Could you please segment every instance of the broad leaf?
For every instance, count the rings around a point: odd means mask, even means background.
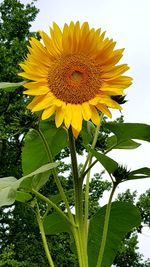
[[[123,141],[133,139],[137,139],[146,141],[150,142],[150,125],[137,123],[107,123],[106,126],[109,130],[113,132],[117,137],[117,140],[118,144]]]
[[[131,139],[127,140],[123,141],[125,140],[119,142],[118,144],[117,139],[118,138],[114,135],[110,137],[107,140],[107,145],[106,149],[108,150],[112,148],[113,149],[135,149],[141,145],[141,144],[136,142]]]
[[[52,235],[63,232],[69,232],[71,231],[70,227],[70,223],[64,218],[59,214],[55,212],[45,218],[44,223],[44,227],[46,235]]]
[[[22,81],[24,82],[13,83],[5,82],[1,82],[0,85],[0,89],[2,89],[6,91],[7,92],[13,92],[14,91],[19,87],[26,83],[26,81]]]
[[[0,190],[5,188],[15,183],[17,180],[15,177],[9,176],[11,177],[6,177],[0,178]]]
[[[90,144],[93,140],[93,139],[95,132],[96,126],[95,128],[94,124],[90,121],[89,121],[85,123],[84,121],[83,126],[80,134],[82,138],[83,142],[83,145],[86,146]]]
[[[44,165],[35,171],[25,176],[18,180],[19,187],[29,191],[33,190],[31,189],[33,188],[38,191],[44,184],[48,181],[51,169],[56,168],[58,165],[58,163],[50,163],[45,165]]]
[[[16,192],[18,187],[16,181],[18,180],[14,177],[3,177],[5,178],[0,178],[0,207],[7,205],[11,205],[15,202]]]
[[[8,177],[0,178],[0,207],[2,206],[14,204],[15,200],[21,201],[21,193],[17,193],[17,189],[20,187],[21,188],[23,188],[29,191],[33,188],[36,190],[39,190],[47,181],[49,177],[50,171],[51,169],[56,167],[59,164],[57,163],[50,163],[43,166],[31,173],[23,177],[18,180],[14,177]],[[22,199],[26,197],[24,193],[24,197],[22,194]],[[29,193],[28,195],[29,198]]]
[[[25,142],[22,153],[22,162],[24,175],[28,174],[28,173],[32,172],[41,166],[49,162],[48,156],[43,142],[38,133],[38,132],[32,129],[26,136],[25,138]],[[43,134],[52,153],[53,157],[55,157],[61,150],[67,146],[67,136],[66,131],[62,128],[56,128],[52,123],[47,121],[48,122],[43,122],[40,124],[40,128]]]
[[[113,202],[112,205],[109,224],[108,232],[105,249],[102,263],[101,267],[110,267],[112,264],[121,242],[125,235],[133,229],[133,227],[137,227],[139,226],[141,221],[138,209],[136,207],[129,203],[123,202]],[[106,206],[104,206],[97,212],[95,216],[91,219],[89,229],[88,247],[89,263],[89,267],[95,267],[97,262],[101,241],[103,229],[105,214],[106,210]]]
[[[93,150],[91,151],[92,153],[103,166],[107,171],[109,174],[113,174],[115,170],[119,169],[118,168],[118,163],[109,157],[99,152],[97,152]]]
[[[24,202],[23,203],[32,199],[32,195],[26,192],[21,191],[17,191],[16,194],[15,200],[20,202]]]
[[[57,195],[53,195],[48,198],[54,203],[57,204],[62,201],[62,198],[60,194],[55,194]],[[75,190],[71,189],[67,191],[65,191],[66,198],[67,196],[68,198],[73,195],[74,191]]]
[[[128,176],[128,180],[137,179],[145,178],[149,178],[150,176],[150,168],[144,167],[146,168],[141,168],[130,172]]]

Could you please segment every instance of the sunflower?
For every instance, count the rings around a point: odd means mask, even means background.
[[[99,125],[100,121],[99,111],[111,118],[111,113],[109,108],[117,109],[121,110],[121,106],[110,97],[124,94],[124,89],[128,87],[131,83],[131,78],[122,74],[129,69],[127,64],[117,65],[122,56],[124,49],[113,50],[116,43],[111,39],[105,38],[105,32],[101,32],[101,29],[90,29],[88,23],[84,22],[81,26],[79,22],[75,23],[71,22],[69,25],[65,24],[62,32],[57,24],[53,22],[53,28],[50,28],[50,37],[43,31],[39,32],[43,42],[32,37],[30,41],[29,52],[25,61],[20,66],[25,71],[19,74],[19,75],[31,81],[23,85],[27,89],[24,94],[35,96],[32,101],[27,107],[33,112],[42,110],[42,119],[48,119],[51,115],[55,114],[55,122],[57,127],[61,126],[63,122],[66,128],[72,127],[73,133],[77,137],[82,128],[82,122],[90,120],[96,125]]]

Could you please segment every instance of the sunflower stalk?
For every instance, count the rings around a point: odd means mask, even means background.
[[[83,182],[81,178],[79,177],[77,159],[76,154],[75,143],[73,135],[72,130],[70,127],[68,131],[69,139],[69,143],[71,156],[72,168],[72,172],[74,184],[75,194],[75,220],[78,227],[78,231],[74,231],[74,236],[77,248],[79,261],[80,267],[87,267],[88,265],[87,246],[85,243],[84,228],[83,206],[83,193],[82,188]]]
[[[90,174],[90,170],[91,170],[90,166],[92,166],[92,154],[90,151],[89,154],[88,154],[86,162],[88,162],[88,168],[87,168],[88,170],[86,179],[86,183],[85,198],[85,210],[84,221],[84,225],[85,239],[86,245],[87,247],[88,237],[88,224],[89,208],[89,188]],[[99,124],[96,128],[93,140],[91,147],[91,149],[94,149],[98,138],[100,128],[101,124],[101,119]],[[101,118],[102,120],[103,115],[102,113]],[[84,178],[84,174],[82,169],[83,176]],[[85,169],[85,166],[82,168]]]
[[[87,165],[89,169],[90,165],[89,162],[90,162],[92,157],[92,153],[90,150],[89,152],[86,159],[85,164],[83,166],[80,177],[83,179],[84,179],[85,175],[86,172],[87,174],[87,169],[86,171]],[[93,140],[91,147],[91,149],[92,151],[95,147],[98,137],[101,124],[101,122],[103,118],[104,114],[102,112],[100,119],[100,121],[97,127],[96,128]],[[95,161],[94,165],[96,163]]]

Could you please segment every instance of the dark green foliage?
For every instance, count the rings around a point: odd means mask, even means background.
[[[32,22],[35,18],[38,11],[34,5],[34,1],[28,5],[24,5],[19,2],[21,1],[13,0],[4,0],[0,5],[0,76],[0,81],[5,82],[17,82],[23,80],[16,74],[20,71],[19,64],[24,58],[26,56],[28,39],[35,34],[30,32],[30,27]],[[14,92],[7,93],[0,89],[0,138],[1,142],[0,161],[2,167],[1,170],[0,177],[5,176],[13,175],[17,177],[21,174],[21,168],[20,166],[21,156],[22,139],[19,134],[23,134],[28,131],[32,124],[34,124],[35,118],[30,112],[26,110],[26,97],[23,97],[21,88],[20,88]]]
[[[124,201],[129,203],[133,203],[139,208],[142,220],[142,223],[140,227],[136,228],[131,232],[126,235],[124,239],[121,243],[119,250],[115,258],[114,263],[116,267],[150,267],[150,258],[146,261],[143,260],[143,255],[138,252],[139,247],[138,244],[138,233],[141,233],[143,223],[148,226],[150,221],[149,216],[147,216],[149,213],[149,204],[148,200],[149,196],[149,190],[144,194],[143,194],[139,197],[138,201],[136,201],[137,197],[137,193],[136,191],[132,192],[128,189],[125,193],[119,194],[118,195],[117,200],[120,201]]]
[[[142,255],[138,253],[138,240],[137,235],[135,235],[133,234],[132,236],[128,237],[125,238],[122,242],[119,250],[114,261],[114,263],[115,267],[150,267],[150,260],[148,260],[144,262],[142,258]]]
[[[150,189],[148,190],[143,194],[140,197],[138,203],[137,201],[137,205],[140,210],[143,220],[143,224],[145,224],[149,226],[150,228]]]

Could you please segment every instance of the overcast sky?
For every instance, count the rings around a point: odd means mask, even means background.
[[[149,83],[150,75],[150,6],[150,0],[78,0],[74,1],[68,0],[37,0],[36,6],[40,9],[40,11],[31,29],[36,31],[42,29],[48,32],[48,28],[54,20],[61,28],[65,22],[69,23],[71,20],[76,21],[78,20],[82,22],[88,21],[91,27],[97,28],[101,27],[104,32],[106,29],[106,36],[115,40],[118,48],[125,48],[124,56],[122,60],[123,63],[128,63],[130,67],[130,71],[126,73],[134,78],[133,84],[130,88],[126,90],[128,102],[124,105],[123,114],[126,122],[137,122],[150,124],[150,87]],[[109,154],[116,160],[127,165],[129,169],[133,169],[146,166],[150,166],[149,153],[150,155],[150,144],[143,142],[142,147],[139,148],[133,151],[123,151],[117,150]],[[135,182],[132,181],[120,186],[120,190],[125,190],[125,188],[131,188],[132,190],[137,190],[140,194],[150,187],[150,179],[146,180],[138,180]],[[141,251],[146,257],[150,257],[150,238],[146,237],[142,238],[140,243]],[[119,116],[119,113],[114,112],[114,116]],[[20,1],[26,3],[31,1],[25,0]]]

